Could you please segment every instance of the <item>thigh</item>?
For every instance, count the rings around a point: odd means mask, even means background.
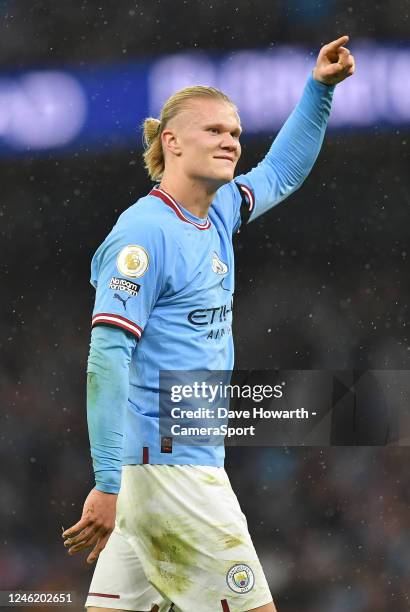
[[[129,542],[137,550],[149,581],[165,598],[174,604],[173,611],[187,612],[195,606],[195,612],[243,612],[259,607],[272,601],[268,585],[248,531],[247,523],[224,469],[198,466],[144,465],[140,466],[125,466],[123,473],[124,488],[120,496],[118,508],[118,519],[120,527]]]
[[[148,581],[136,552],[116,527],[111,535],[105,548],[101,553],[98,559],[85,606],[90,609],[94,608],[109,610],[123,610],[139,612],[150,612],[154,605],[162,603],[163,599]]]

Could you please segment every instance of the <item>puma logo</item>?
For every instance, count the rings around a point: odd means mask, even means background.
[[[118,293],[116,293],[112,296],[122,302],[123,305],[125,310],[126,310],[126,305],[127,301],[133,296],[128,296],[126,299],[122,298]]]

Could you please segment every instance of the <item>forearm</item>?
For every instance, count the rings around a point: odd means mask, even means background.
[[[239,177],[238,182],[246,184],[254,194],[255,206],[250,219],[252,221],[286,198],[301,185],[308,175],[319,153],[323,140],[330,112],[334,87],[320,83],[309,76],[301,99],[275,139],[264,159],[248,173]]]
[[[104,326],[96,326],[92,332],[87,372],[87,417],[92,459],[97,489],[104,492],[113,493],[118,493],[120,487],[125,415],[128,400],[129,378],[129,367],[132,351],[136,343],[135,339],[119,328]]]
[[[277,136],[268,153],[265,160],[277,173],[279,184],[280,196],[298,187],[308,175],[319,153],[321,148],[331,109],[334,86],[329,86],[314,80],[311,75],[307,82],[301,99]]]

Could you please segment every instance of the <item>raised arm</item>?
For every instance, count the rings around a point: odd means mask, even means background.
[[[319,153],[323,140],[331,108],[334,86],[354,73],[354,59],[349,50],[343,46],[349,41],[346,35],[322,47],[318,57],[316,66],[309,77],[300,101],[278,134],[265,158],[253,169],[248,173],[237,177],[236,182],[243,186],[244,203],[249,207],[250,216],[249,220],[253,220],[283,200],[300,187],[308,175]]]

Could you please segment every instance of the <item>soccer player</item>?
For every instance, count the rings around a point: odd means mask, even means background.
[[[335,85],[354,73],[354,58],[346,47],[347,35],[322,47],[301,99],[259,166],[233,180],[240,154],[241,125],[235,104],[215,88],[196,86],[177,91],[164,105],[160,119],[145,119],[144,128],[146,147],[144,158],[150,177],[159,184],[124,212],[93,258],[91,281],[96,291],[88,369],[87,404],[88,425],[96,484],[85,501],[81,519],[63,534],[70,555],[92,546],[87,562],[98,559],[86,605],[87,609],[175,612],[275,612],[275,607],[243,515],[223,467],[223,446],[172,444],[172,439],[161,440],[158,420],[159,372],[173,370],[233,370],[233,345],[231,331],[234,264],[232,237],[241,225],[256,218],[297,190],[309,173],[322,145]]]

